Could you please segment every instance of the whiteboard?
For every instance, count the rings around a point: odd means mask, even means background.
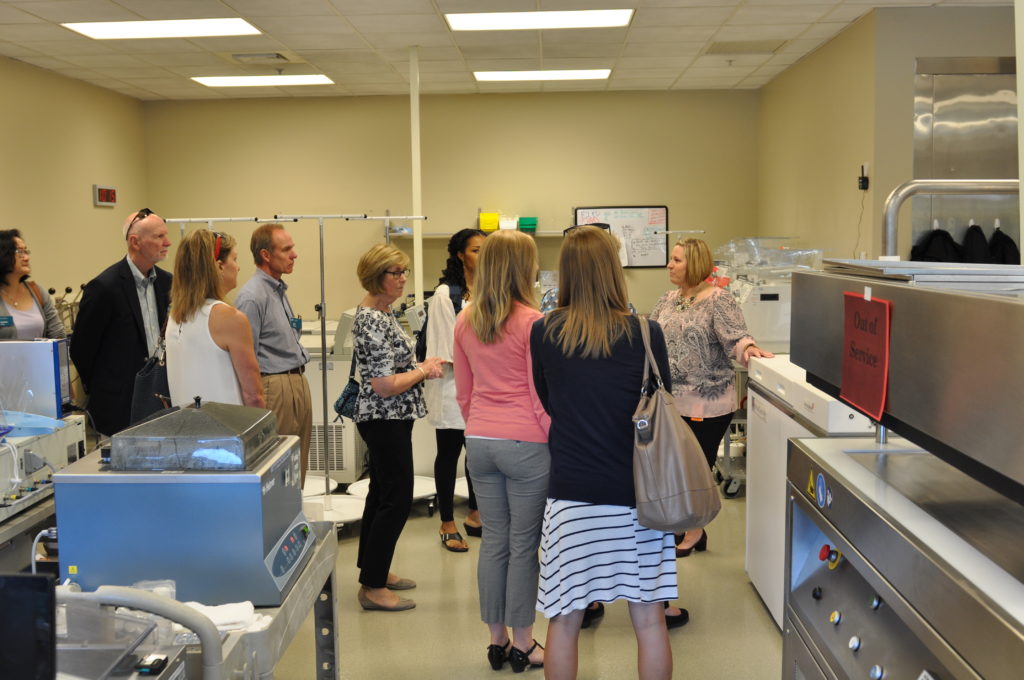
[[[602,223],[609,224],[612,232],[619,237],[621,244],[619,254],[622,267],[663,267],[667,265],[668,257],[668,206],[606,206],[604,207],[585,207],[575,208],[575,224]]]

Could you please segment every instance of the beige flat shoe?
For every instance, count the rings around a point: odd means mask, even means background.
[[[364,610],[373,611],[403,611],[415,608],[416,604],[413,600],[405,598],[400,598],[394,606],[388,606],[379,604],[371,600],[367,595],[365,589],[361,588],[358,592],[357,597],[359,604]]]

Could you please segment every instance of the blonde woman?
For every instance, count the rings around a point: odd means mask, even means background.
[[[537,557],[542,515],[547,494],[549,466],[548,431],[550,422],[533,388],[529,337],[532,324],[541,317],[532,289],[539,266],[536,246],[532,238],[518,231],[498,231],[485,240],[480,250],[474,289],[474,303],[456,319],[454,359],[457,398],[464,420],[469,473],[475,487],[483,528],[478,568],[481,617],[488,628],[491,641],[486,653],[493,670],[500,670],[507,659],[515,672],[544,664],[544,649],[532,638],[539,568]]]
[[[407,255],[390,245],[377,244],[364,254],[357,265],[357,277],[367,293],[358,307],[353,326],[354,356],[362,380],[354,420],[360,435],[367,445],[370,483],[361,523],[357,562],[360,569],[358,599],[363,610],[400,611],[415,608],[413,599],[399,597],[395,592],[416,587],[414,580],[399,577],[390,570],[395,548],[411,509],[413,484],[412,431],[414,420],[426,414],[421,383],[441,377],[444,360],[432,356],[417,365],[410,341],[394,317],[391,304],[402,296],[409,272]]]
[[[664,294],[655,305],[649,317],[663,328],[668,349],[674,399],[680,414],[696,435],[710,467],[714,465],[718,448],[730,425],[736,406],[734,359],[746,365],[751,357],[771,357],[775,355],[758,347],[747,330],[741,309],[731,294],[707,281],[714,267],[711,251],[706,242],[698,239],[686,239],[675,243],[667,267],[670,280],[677,288]],[[706,529],[697,529],[678,536],[677,556],[686,557],[694,550],[705,551],[708,539]]]
[[[678,595],[672,534],[644,528],[637,523],[632,468],[633,444],[632,415],[638,403],[646,354],[638,323],[649,323],[652,349],[662,376],[669,376],[664,337],[658,324],[631,315],[615,236],[593,225],[568,229],[560,253],[558,306],[545,318],[535,323],[530,336],[536,392],[552,420],[550,432],[551,474],[541,542],[541,569],[537,607],[549,619],[545,671],[549,680],[577,677],[579,632],[588,603],[627,600],[637,643],[640,680],[668,680],[672,674],[672,659],[663,604]]]
[[[249,322],[245,315],[224,301],[224,296],[236,286],[239,269],[235,239],[229,235],[202,229],[189,234],[181,241],[176,258],[171,294],[173,301],[166,330],[166,351],[168,380],[172,405],[187,406],[198,395],[202,400],[266,408],[264,395]]]

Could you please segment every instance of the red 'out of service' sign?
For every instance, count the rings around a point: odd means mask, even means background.
[[[868,300],[861,294],[844,292],[844,316],[845,320],[842,374],[840,397],[875,420],[879,421],[885,407],[889,362],[889,340],[891,305],[890,301],[874,298]]]

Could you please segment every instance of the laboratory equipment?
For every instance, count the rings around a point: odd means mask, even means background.
[[[314,547],[301,500],[299,439],[276,436],[274,446],[251,465],[239,470],[190,470],[171,472],[155,470],[117,471],[102,463],[98,452],[89,455],[54,476],[61,574],[88,591],[102,585],[128,585],[144,579],[174,579],[178,598],[212,605],[249,600],[258,606],[279,606]],[[181,432],[183,446],[202,440],[200,432]]]
[[[68,352],[68,339],[55,340],[42,339],[29,341],[7,340],[0,343],[0,407],[60,419],[69,409],[71,402],[70,362]]]

